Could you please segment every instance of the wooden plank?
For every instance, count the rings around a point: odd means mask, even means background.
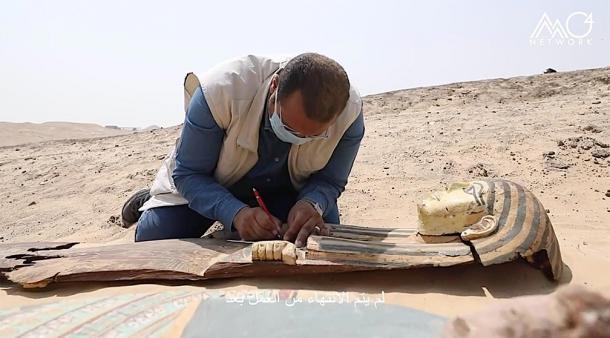
[[[0,279],[4,279],[6,277],[3,273],[11,271],[25,264],[33,264],[26,260],[14,259],[19,255],[27,255],[34,252],[49,251],[54,249],[69,248],[78,243],[76,242],[27,242],[25,243],[8,243],[0,244]]]
[[[410,240],[417,233],[417,229],[403,228],[386,228],[368,227],[348,225],[326,224],[331,228],[332,237],[368,241],[395,242],[401,242]]]
[[[27,287],[43,287],[52,282],[71,281],[150,280],[154,279],[185,280],[194,280],[243,276],[281,275],[301,273],[322,273],[369,270],[373,267],[360,264],[343,264],[335,262],[303,259],[296,265],[287,265],[280,262],[252,262],[250,244],[230,242],[216,239],[199,239],[165,240],[93,247],[60,249],[40,251],[28,251],[29,245],[15,244],[11,249],[5,251],[10,253],[11,265],[19,268],[4,273],[9,280]]]
[[[247,243],[226,242],[222,240],[201,238],[203,239],[166,240],[93,247],[73,248],[65,243],[44,243],[44,245],[18,244],[4,246],[3,257],[14,268],[4,272],[9,280],[27,287],[45,287],[49,282],[76,281],[149,280],[155,279],[190,280],[252,276],[304,274],[309,273],[330,273],[378,269],[405,268],[423,266],[442,266],[460,264],[473,261],[471,256],[440,260],[432,254],[423,257],[395,256],[362,254],[335,255],[329,252],[327,256],[308,253],[299,249],[297,265],[289,265],[278,262],[253,262],[251,258],[251,245]],[[426,244],[420,245],[420,249],[431,253]],[[309,241],[324,241],[325,239],[313,237]],[[384,244],[369,243],[374,248]],[[31,248],[45,248],[36,250]]]
[[[196,279],[204,274],[202,273],[221,256],[235,253],[245,248],[247,244],[228,242],[219,240],[201,239],[191,240],[167,240],[92,247],[28,252],[24,252],[18,259],[24,261],[34,261],[31,265],[21,267],[6,274],[9,280],[25,285],[34,285],[47,283],[68,276],[79,279],[87,279],[81,275],[93,273],[94,280],[100,280],[147,279],[151,278],[168,279]],[[235,257],[242,257],[242,261],[248,262],[242,254]]]
[[[470,247],[459,241],[444,243],[424,243],[413,241],[409,243],[398,243],[376,242],[321,236],[310,236],[307,245],[306,257],[311,259],[330,260],[342,260],[348,262],[356,262],[382,265],[386,267],[399,267],[403,268],[425,266],[446,266],[474,262]]]

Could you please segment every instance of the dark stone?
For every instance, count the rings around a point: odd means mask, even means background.
[[[602,131],[602,129],[596,125],[590,124],[591,125],[587,125],[584,127],[583,128],[584,131],[588,131],[594,133],[601,133]]]
[[[600,141],[595,140],[595,145],[596,145],[602,148],[608,148],[609,146],[609,145]]]
[[[596,158],[606,158],[610,156],[610,152],[608,150],[604,149],[596,149],[592,151],[592,156]]]
[[[546,160],[544,164],[545,168],[549,170],[567,170],[570,166],[571,165],[561,162],[554,158],[546,158]]]
[[[472,176],[477,177],[489,177],[489,173],[482,163],[479,163],[475,165],[468,168],[468,173],[472,174]]]

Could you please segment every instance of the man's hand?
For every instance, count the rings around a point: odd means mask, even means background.
[[[305,246],[308,237],[313,233],[324,235],[330,235],[330,230],[326,227],[322,217],[310,203],[304,200],[300,200],[290,210],[288,217],[288,229],[284,235],[284,240],[290,241],[294,241],[297,247],[301,247]]]
[[[266,214],[264,210],[259,207],[252,208],[248,207],[245,207],[238,212],[234,218],[233,224],[242,239],[250,241],[259,240],[268,240],[275,239],[279,236],[281,228],[281,221],[273,216],[271,218]]]

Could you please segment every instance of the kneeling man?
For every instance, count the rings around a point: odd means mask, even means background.
[[[305,53],[284,61],[251,55],[225,62],[204,73],[199,79],[193,72],[187,75],[184,83],[186,116],[180,138],[160,169],[150,190],[139,191],[124,204],[122,213],[123,223],[127,226],[137,223],[135,241],[201,237],[216,220],[224,225],[224,238],[241,238],[245,240],[265,240],[282,238],[302,247],[311,233],[328,231],[323,223],[339,223],[337,199],[344,190],[364,133],[362,102],[357,90],[351,86],[346,71],[335,61],[317,53]],[[261,196],[258,202],[252,188]],[[282,231],[284,222],[288,228]]]

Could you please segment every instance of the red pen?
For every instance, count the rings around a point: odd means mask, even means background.
[[[270,220],[274,223],[272,214],[270,212],[266,206],[261,196],[255,188],[253,186],[252,190],[256,199],[257,203],[264,211],[268,216]],[[280,236],[278,233],[277,237],[279,238]]]

